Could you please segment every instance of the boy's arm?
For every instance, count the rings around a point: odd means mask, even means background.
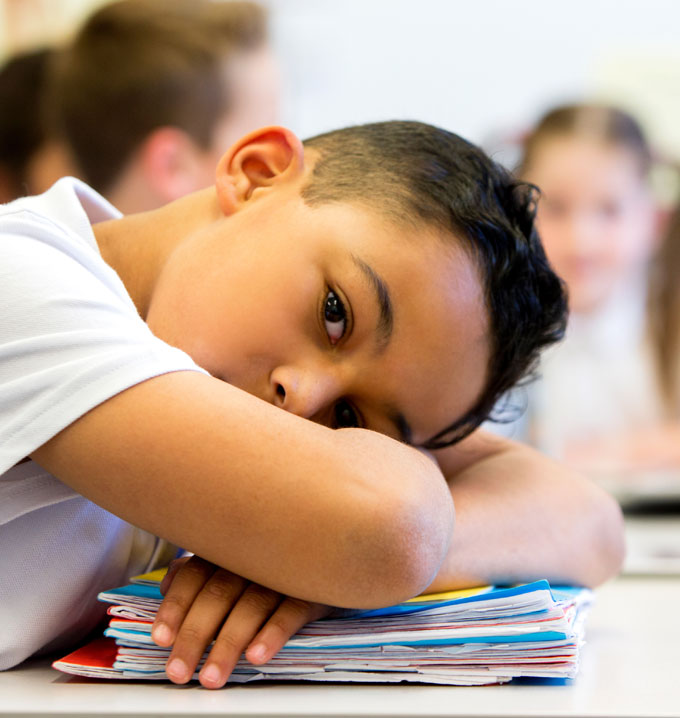
[[[380,434],[358,429],[336,431],[295,416],[216,379],[194,372],[175,372],[146,381],[116,395],[87,413],[31,454],[35,460],[76,491],[129,522],[184,547],[235,574],[286,595],[334,606],[371,607],[399,602],[422,590],[431,581],[448,547],[454,514],[441,472],[422,454]]]
[[[594,586],[613,576],[620,568],[624,553],[622,514],[614,499],[586,479],[524,445],[479,430],[458,445],[434,453],[447,480],[456,511],[456,524],[450,549],[429,591],[436,591],[479,584],[524,581],[547,578],[553,582]]]

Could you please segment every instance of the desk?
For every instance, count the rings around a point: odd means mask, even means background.
[[[654,575],[673,575],[680,577],[680,514],[657,515],[640,513],[636,514],[630,513],[625,515],[625,523],[627,554],[623,569],[625,574]]]
[[[588,623],[581,673],[570,685],[538,685],[516,684],[473,688],[411,685],[265,684],[236,685],[213,693],[195,685],[181,686],[164,683],[90,682],[57,673],[43,660],[0,674],[0,716],[31,716],[36,715],[161,716],[225,716],[295,718],[318,716],[340,717],[473,716],[530,716],[657,717],[680,716],[680,577],[644,578],[623,576],[599,589]]]

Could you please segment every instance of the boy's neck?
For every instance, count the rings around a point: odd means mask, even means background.
[[[93,226],[93,231],[103,259],[118,273],[142,318],[146,318],[156,283],[167,259],[176,247],[192,234],[221,217],[213,187],[189,195],[155,210],[125,216],[119,219],[106,221]]]

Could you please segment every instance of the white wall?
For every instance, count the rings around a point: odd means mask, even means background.
[[[284,121],[303,136],[353,123],[392,118],[413,118],[440,124],[492,149],[499,144],[498,134],[521,130],[550,105],[565,100],[602,97],[620,102],[637,113],[660,148],[680,158],[680,0],[258,0],[271,9],[274,40],[283,63],[286,82]],[[107,0],[0,0],[0,57],[16,47],[63,36],[89,11]],[[10,7],[16,24],[14,35],[8,38]]]
[[[303,136],[352,123],[391,118],[413,118],[440,124],[477,142],[494,143],[497,132],[519,130],[554,102],[600,96],[616,100],[637,111],[659,144],[680,154],[680,1],[672,0],[466,0],[270,0],[275,41],[284,65],[287,86],[286,121]]]
[[[60,43],[66,41],[74,29],[87,14],[108,0],[0,0],[0,62],[4,61],[7,56],[45,44]]]

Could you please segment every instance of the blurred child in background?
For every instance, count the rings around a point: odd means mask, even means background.
[[[267,38],[267,17],[263,8],[252,2],[210,2],[206,0],[123,0],[106,5],[91,15],[55,65],[49,101],[49,117],[55,133],[69,144],[80,168],[80,176],[125,214],[152,209],[212,183],[215,167],[224,150],[246,132],[278,120],[279,75]]]
[[[42,116],[42,102],[50,59],[55,52],[46,47],[12,56],[0,70],[0,203],[8,202],[21,196],[40,193],[48,188],[55,180],[64,175],[74,174],[75,170],[62,143],[48,139]]]
[[[615,107],[575,105],[556,108],[543,117],[526,139],[520,171],[522,178],[539,186],[542,193],[536,223],[551,264],[567,284],[571,311],[565,342],[545,354],[539,383],[529,390],[530,439],[543,450],[590,472],[621,473],[680,467],[680,435],[677,367],[678,335],[677,282],[680,254],[669,240],[662,254],[664,261],[653,262],[658,245],[658,216],[649,183],[651,153],[641,129],[633,118]]]
[[[680,208],[676,208],[654,262],[650,276],[649,303],[650,334],[654,349],[654,354],[667,422],[667,436],[662,432],[657,433],[661,438],[659,449],[670,453],[669,462],[674,468],[680,467],[680,432],[678,428],[680,421]]]

